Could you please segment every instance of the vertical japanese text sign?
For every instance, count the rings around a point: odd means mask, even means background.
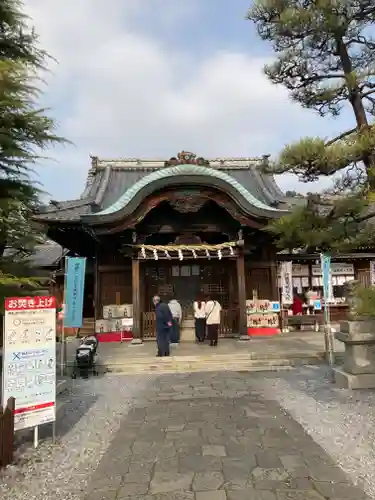
[[[292,262],[282,262],[281,267],[281,286],[282,290],[281,297],[282,304],[288,305],[293,303],[293,294],[292,271]]]
[[[324,302],[326,304],[332,300],[332,291],[331,268],[331,257],[325,254],[321,254],[321,267],[322,271],[323,289]]]
[[[83,320],[83,304],[85,280],[86,258],[78,257],[66,257],[65,264],[65,297],[64,326],[72,328],[78,328],[82,326]]]

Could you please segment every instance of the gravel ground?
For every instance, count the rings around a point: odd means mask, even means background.
[[[353,391],[336,389],[330,381],[329,372],[325,367],[306,367],[294,371],[268,375],[262,379],[258,377],[253,379],[254,387],[260,390],[265,398],[277,401],[287,411],[303,426],[306,431],[342,468],[356,485],[360,483],[368,495],[375,500],[375,391]]]
[[[107,375],[102,378],[92,378],[88,380],[77,380],[72,391],[62,397],[58,414],[58,442],[54,447],[48,438],[37,451],[25,446],[18,462],[0,475],[0,500],[76,500],[80,499],[89,479],[107,450],[120,425],[121,420],[129,411],[133,403],[138,403],[146,395],[154,391],[153,376],[133,376]],[[323,367],[307,367],[287,372],[249,374],[249,387],[267,399],[276,401],[300,423],[311,436],[343,469],[354,483],[361,484],[369,496],[375,498],[375,391],[349,391],[336,389],[330,381],[327,370]],[[50,429],[45,429],[44,434],[48,436]]]
[[[148,385],[149,376],[107,376],[103,378],[91,378],[87,380],[77,380],[71,390],[60,399],[58,408],[57,443],[53,446],[50,438],[43,441],[37,451],[25,443],[19,460],[0,474],[0,499],[5,500],[51,500],[70,499],[78,500],[81,496],[78,491],[84,491],[91,474],[96,468],[120,425],[122,417],[128,413],[133,403]],[[44,429],[44,434],[50,434],[51,429]]]

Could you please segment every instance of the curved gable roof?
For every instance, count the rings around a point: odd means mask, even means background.
[[[86,220],[96,221],[100,218],[103,222],[116,219],[119,213],[130,212],[141,203],[144,198],[156,190],[164,187],[181,184],[210,185],[215,187],[225,192],[233,198],[246,213],[259,217],[266,218],[273,218],[282,216],[286,211],[271,206],[256,198],[248,189],[243,186],[232,176],[220,170],[209,167],[191,164],[183,164],[164,168],[153,172],[141,178],[132,186],[128,189],[112,204],[106,208],[94,214],[84,216]]]

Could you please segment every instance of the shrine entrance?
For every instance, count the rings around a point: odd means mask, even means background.
[[[197,298],[198,296],[202,294],[201,266],[195,264],[191,265],[187,264],[181,265],[173,265],[171,271],[171,281],[173,288],[173,298],[180,302],[183,312],[183,317],[193,317],[193,303]]]
[[[230,337],[239,332],[240,328],[241,313],[245,317],[245,297],[243,261],[243,254],[235,243],[229,242],[216,245],[201,244],[197,245],[140,245],[137,262],[139,263],[140,273],[139,281],[140,285],[140,316],[141,334],[143,338],[155,337],[155,313],[152,304],[152,297],[157,294],[166,302],[172,299],[178,300],[183,310],[183,319],[193,318],[193,302],[200,296],[218,301],[222,307],[222,319],[220,327],[220,335]]]

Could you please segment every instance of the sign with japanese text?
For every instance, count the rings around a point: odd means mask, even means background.
[[[308,277],[309,275],[309,267],[308,265],[294,264],[292,266],[292,273],[293,277]],[[278,275],[280,278],[281,274],[281,265],[282,267],[281,263],[278,268]]]
[[[281,300],[282,304],[288,305],[293,303],[293,294],[292,271],[292,262],[283,262],[281,265]]]
[[[64,325],[65,327],[74,328],[78,328],[82,326],[83,320],[83,304],[85,280],[86,258],[78,257],[66,257],[65,264],[66,273],[65,280],[65,294]]]
[[[354,275],[354,265],[349,263],[332,263],[331,261],[330,267],[331,271],[330,269],[331,277],[332,275],[339,276],[349,276]],[[322,276],[322,269],[321,265],[316,265],[315,263],[312,267],[312,275],[315,276]]]
[[[56,302],[54,296],[37,296],[29,297],[6,298],[5,303],[5,308],[3,342],[3,376],[2,405],[5,405],[9,397],[15,397],[15,430],[24,429],[55,421],[56,417]]]
[[[323,295],[325,303],[331,302],[333,299],[332,277],[331,268],[331,257],[325,254],[321,254],[321,267],[323,286]]]

